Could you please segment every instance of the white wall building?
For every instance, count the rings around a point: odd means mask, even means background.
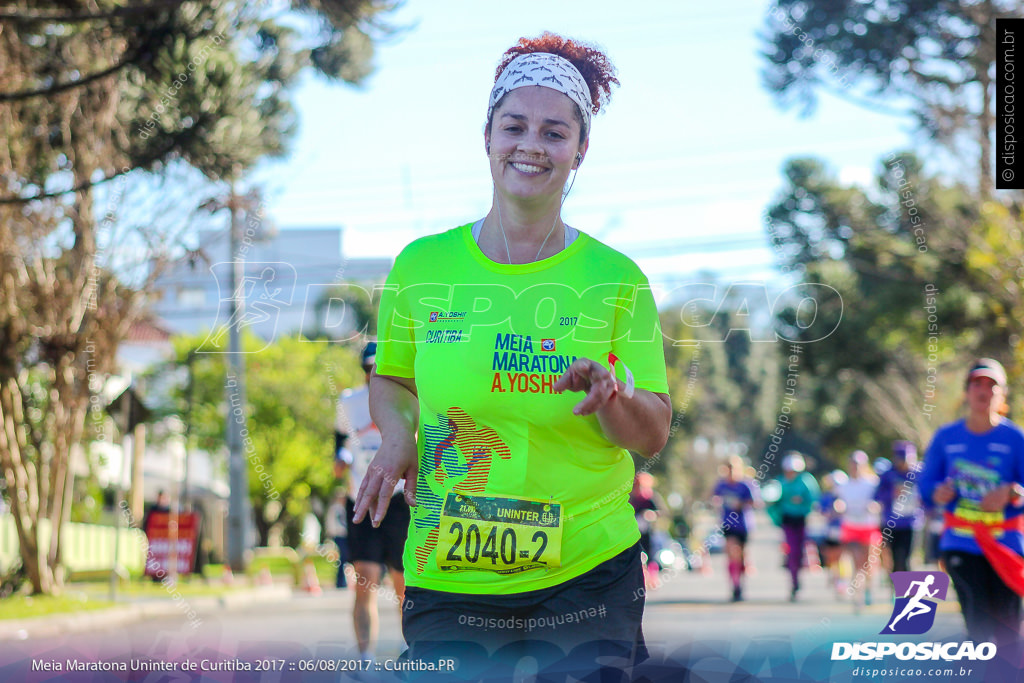
[[[204,330],[213,330],[212,346],[226,345],[228,324],[238,324],[241,330],[251,332],[268,341],[280,334],[310,333],[325,326],[337,326],[337,321],[317,321],[316,304],[333,285],[346,281],[382,282],[392,266],[391,259],[345,259],[342,250],[342,229],[338,227],[283,229],[264,241],[242,242],[245,269],[241,289],[245,292],[246,310],[240,321],[230,321],[229,270],[232,264],[227,230],[203,231],[199,233],[199,246],[191,258],[182,260],[156,281],[157,298],[152,311],[175,333],[195,334]]]

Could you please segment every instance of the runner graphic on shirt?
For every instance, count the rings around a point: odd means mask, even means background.
[[[454,407],[448,410],[447,418],[441,418],[441,424],[447,423],[448,434],[433,450],[434,478],[437,483],[444,484],[445,476],[456,477],[464,474],[467,477],[452,487],[454,491],[473,493],[482,493],[489,477],[492,452],[497,452],[502,459],[509,459],[511,455],[509,448],[498,436],[494,430],[487,427],[476,427],[475,421],[460,408]],[[460,472],[461,468],[458,463],[458,452],[465,455],[465,472]],[[446,464],[444,454],[451,453]]]
[[[444,484],[446,478],[459,480],[450,489],[462,493],[483,493],[488,481],[494,454],[505,460],[511,459],[511,451],[494,430],[488,427],[479,427],[471,416],[459,407],[451,407],[445,415],[438,415],[438,427],[424,427],[426,444],[425,452],[431,455],[424,464],[433,470],[433,480],[439,484]],[[425,542],[415,550],[419,571],[423,571],[430,553],[436,548],[440,519],[445,491],[439,495],[427,485],[427,471],[421,471],[417,494],[418,503],[429,511],[427,515],[414,521],[415,526],[431,528]],[[460,462],[460,453],[464,461]]]

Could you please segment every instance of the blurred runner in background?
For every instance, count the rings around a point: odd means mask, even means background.
[[[346,515],[349,557],[355,573],[355,597],[353,605],[353,623],[361,659],[373,660],[379,626],[377,596],[381,585],[383,566],[387,568],[394,587],[394,600],[401,611],[404,594],[403,555],[410,517],[410,510],[404,496],[404,482],[399,482],[393,493],[389,515],[376,528],[367,517],[358,522],[354,521],[354,505],[360,486],[367,474],[371,461],[382,443],[382,437],[370,415],[368,385],[353,389],[346,389],[339,398],[336,429],[341,447],[336,454],[335,462],[336,474],[348,474],[349,488]],[[377,344],[370,341],[362,351],[362,368],[368,383],[375,365]]]
[[[906,441],[896,441],[893,445],[892,467],[879,475],[879,482],[873,498],[882,505],[882,519],[881,534],[891,553],[891,571],[910,571],[909,559],[913,545],[914,529],[922,523],[922,509],[916,483],[917,450],[913,443]]]
[[[795,602],[800,588],[799,575],[804,559],[806,536],[806,519],[820,496],[820,489],[814,477],[806,471],[806,463],[803,455],[795,451],[789,451],[784,457],[782,463],[783,476],[777,480],[781,490],[779,497],[769,508],[770,517],[783,529],[787,551],[787,565],[791,579],[790,601]]]
[[[644,562],[645,582],[647,588],[655,588],[659,585],[658,578],[659,568],[652,539],[652,534],[660,513],[667,510],[667,506],[654,489],[655,478],[649,472],[636,472],[629,501],[633,508],[640,533],[640,542],[642,550],[646,557]]]
[[[327,510],[325,521],[325,532],[334,542],[338,551],[338,562],[336,580],[336,588],[347,588],[347,579],[345,573],[345,566],[348,561],[347,503],[347,491],[343,488],[337,488],[334,500]]]
[[[753,485],[743,476],[744,463],[738,456],[732,456],[723,467],[723,476],[716,484],[713,491],[713,504],[720,509],[722,517],[722,530],[725,542],[729,578],[732,586],[732,598],[734,602],[742,600],[742,578],[745,572],[745,548],[750,530],[748,522],[756,500]]]
[[[827,570],[829,584],[837,594],[841,591],[843,574],[841,561],[842,549],[840,541],[842,516],[837,506],[838,500],[835,489],[848,481],[848,476],[841,470],[837,469],[823,477],[822,484],[822,494],[818,504],[818,509],[825,522],[825,536],[822,542],[821,554],[823,567]]]
[[[870,605],[872,601],[871,585],[874,565],[878,560],[878,555],[871,555],[870,550],[873,546],[879,546],[881,542],[880,523],[880,506],[873,498],[878,485],[878,479],[871,467],[868,454],[858,449],[852,453],[847,464],[848,481],[836,487],[836,495],[839,499],[838,508],[842,515],[840,541],[844,550],[850,555],[853,573],[848,591],[853,599],[856,610],[862,605]]]

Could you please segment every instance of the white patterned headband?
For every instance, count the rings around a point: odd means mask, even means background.
[[[517,88],[536,85],[551,88],[566,95],[576,104],[582,115],[584,135],[588,133],[592,112],[592,105],[589,87],[579,70],[570,62],[561,56],[549,53],[528,53],[516,57],[505,68],[497,79],[491,91],[487,113],[487,121],[490,122],[495,106],[506,93]]]

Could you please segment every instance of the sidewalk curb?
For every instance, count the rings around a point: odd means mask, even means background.
[[[179,601],[164,599],[149,600],[100,610],[45,616],[19,620],[15,619],[0,620],[0,641],[25,640],[31,638],[40,638],[120,626],[147,618],[179,614],[184,618],[188,612],[204,613],[241,608],[259,602],[283,602],[292,598],[294,592],[290,586],[274,585],[231,592],[219,597],[205,596]]]

